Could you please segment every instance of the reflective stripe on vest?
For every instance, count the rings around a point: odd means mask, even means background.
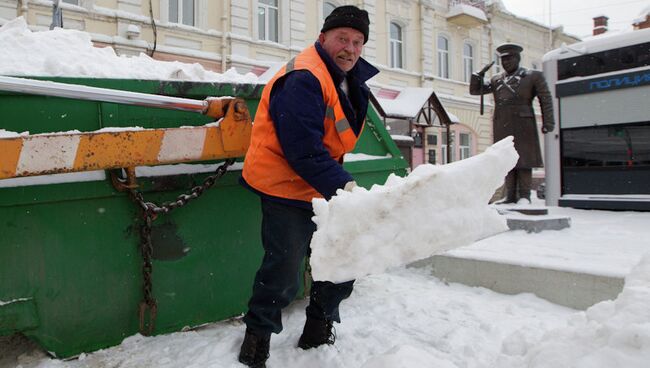
[[[271,80],[264,88],[255,118],[250,146],[246,156],[242,175],[250,186],[261,192],[272,196],[309,202],[314,198],[319,198],[323,196],[302,179],[289,165],[285,158],[276,134],[274,125],[269,114],[270,93],[275,82],[281,77],[295,70],[307,70],[319,80],[326,107],[324,121],[324,130],[323,143],[333,160],[341,163],[344,154],[353,150],[358,139],[344,113],[334,84],[328,70],[313,44],[287,63]]]

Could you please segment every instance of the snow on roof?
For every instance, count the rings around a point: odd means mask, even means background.
[[[481,20],[487,22],[487,17],[485,13],[480,9],[476,7],[466,4],[462,3],[458,3],[452,7],[447,15],[448,18],[459,15],[464,14],[472,16]]]
[[[51,76],[74,77],[129,79],[198,81],[224,83],[259,83],[257,77],[252,72],[242,76],[233,68],[222,74],[207,70],[197,63],[191,64],[176,61],[172,62],[155,60],[144,54],[137,56],[118,56],[112,47],[94,47],[90,33],[58,28],[50,31],[32,32],[23,17],[18,17],[4,24],[0,29],[0,75],[21,76]]]
[[[644,22],[650,15],[650,5],[649,5],[641,11],[638,16],[638,17],[633,20],[633,24],[636,24]]]
[[[391,135],[391,138],[395,141],[409,141],[413,142],[414,140],[414,138],[409,136],[403,135]]]
[[[586,39],[583,41],[568,45],[563,44],[562,46],[545,54],[543,58],[543,62],[559,59],[564,59],[582,55],[594,53],[611,49],[623,47],[647,42],[650,38],[650,29],[636,30],[624,31],[616,33],[610,32]]]
[[[418,115],[420,111],[434,93],[433,88],[421,87],[410,87],[400,88],[391,87],[389,93],[373,93],[387,117],[409,119],[415,119]],[[452,123],[460,123],[460,119],[455,115],[446,111]],[[389,97],[382,97],[384,96],[391,96]]]
[[[391,117],[414,118],[416,117],[431,95],[434,93],[433,88],[417,87],[407,87],[399,90],[399,94],[393,99],[377,97],[377,99],[385,113]]]
[[[451,122],[454,123],[460,123],[460,119],[454,114],[448,111],[447,112],[447,113],[449,117]]]

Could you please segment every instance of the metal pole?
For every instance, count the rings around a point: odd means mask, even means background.
[[[450,140],[451,136],[450,132],[450,128],[451,124],[447,124],[446,134],[447,142],[447,150],[446,154],[447,158],[447,164],[451,163],[451,152],[452,146]]]
[[[60,0],[54,0],[53,5],[52,22],[49,29],[52,30],[57,27],[59,28],[63,28],[62,9],[61,11],[60,4]]]
[[[552,9],[551,11],[552,4],[552,0],[549,0],[549,8],[548,6],[549,12],[549,48],[547,51],[553,50],[553,38],[552,19]]]
[[[191,111],[202,113],[206,113],[208,106],[208,101],[165,96],[93,87],[60,83],[55,82],[0,76],[0,91],[5,91],[21,93],[87,100],[108,102],[176,110]]]

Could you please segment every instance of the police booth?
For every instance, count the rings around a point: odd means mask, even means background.
[[[544,72],[554,98],[556,129],[545,141],[546,180],[546,204],[578,208],[622,210],[650,210],[650,28],[611,35],[604,35],[554,50],[544,55]]]

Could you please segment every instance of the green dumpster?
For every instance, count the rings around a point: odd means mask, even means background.
[[[22,333],[58,357],[66,357],[115,345],[140,330],[139,305],[143,298],[142,258],[140,248],[141,211],[128,195],[113,186],[108,171],[93,172],[0,180],[0,318],[0,336]],[[153,221],[151,236],[153,247],[152,292],[157,304],[153,334],[162,334],[232,317],[245,312],[254,274],[261,260],[259,198],[237,184],[242,164],[235,165],[199,198]],[[110,103],[0,92],[0,129],[33,134],[76,130],[89,132],[108,127],[167,128],[204,125],[211,120],[200,114]],[[212,96],[243,97],[253,117],[263,85],[101,79],[41,78],[57,82],[196,99]],[[407,166],[374,110],[370,107],[367,124],[355,152],[371,155],[374,159],[352,160],[345,165],[360,185],[382,184],[390,173],[405,174]],[[202,162],[177,166],[175,172],[138,175],[139,190],[147,201],[158,203],[169,202],[202,182],[220,162]]]

